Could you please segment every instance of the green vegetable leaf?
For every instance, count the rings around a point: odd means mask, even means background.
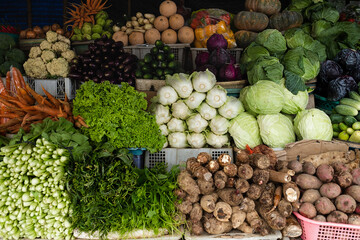
[[[291,93],[295,95],[300,91],[304,91],[306,90],[306,86],[303,80],[300,76],[289,71],[285,70],[284,72],[285,78],[285,86]]]

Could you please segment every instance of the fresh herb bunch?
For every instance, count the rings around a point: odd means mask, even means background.
[[[84,132],[95,142],[109,142],[114,146],[118,148],[141,147],[147,148],[151,152],[153,152],[161,150],[166,140],[161,134],[158,125],[156,124],[155,117],[145,111],[147,107],[147,103],[144,98],[146,94],[137,91],[132,87],[126,83],[122,83],[121,87],[111,84],[107,81],[102,83],[95,83],[92,81],[88,81],[81,86],[77,93],[74,103],[74,115],[80,114],[89,126]]]

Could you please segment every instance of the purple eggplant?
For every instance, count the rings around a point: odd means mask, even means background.
[[[138,58],[134,55],[132,54],[126,58],[123,62],[123,64],[126,64],[133,63],[137,62]]]
[[[104,73],[103,75],[103,71],[99,70],[96,71],[96,76],[101,79],[102,77],[103,79]]]
[[[135,64],[129,64],[125,66],[124,69],[124,73],[131,73],[131,71],[133,71],[136,66]]]
[[[104,73],[104,77],[107,78],[112,78],[114,74],[112,71],[107,71]]]

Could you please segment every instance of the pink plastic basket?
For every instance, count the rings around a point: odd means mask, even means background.
[[[309,219],[303,216],[296,212],[293,212],[299,221],[301,225],[303,230],[302,239],[305,240],[360,240],[360,226],[347,224],[342,224],[326,222],[320,222]]]

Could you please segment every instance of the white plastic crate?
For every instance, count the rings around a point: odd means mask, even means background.
[[[274,233],[264,236],[262,236],[258,234],[253,234],[243,233],[237,230],[232,230],[230,233],[220,234],[215,235],[205,234],[199,236],[193,235],[191,235],[188,233],[185,234],[185,240],[218,240],[229,239],[254,240],[274,240],[283,239],[282,235],[280,231],[275,231]]]
[[[175,165],[182,165],[186,164],[187,159],[192,157],[196,157],[200,152],[206,152],[211,155],[213,159],[217,159],[221,154],[229,154],[233,158],[233,148],[222,148],[218,149],[214,148],[202,148],[198,149],[184,148],[180,149],[174,148],[165,148],[160,151],[156,153],[152,153],[152,154],[148,151],[146,151],[145,156],[145,167],[150,168],[154,167],[158,163],[168,163],[168,171]]]
[[[192,48],[190,49],[191,53],[192,61],[192,66],[195,71],[196,66],[195,61],[197,54],[201,52],[208,51],[207,48]],[[233,48],[231,49],[227,49],[231,55],[235,58],[237,64],[238,63],[239,63],[241,55],[241,52],[244,50],[241,48]]]
[[[69,99],[71,99],[75,98],[77,82],[75,80],[68,78],[58,78],[56,79],[27,79],[29,86],[33,89],[39,94],[43,96],[46,96],[42,89],[42,85],[43,86],[45,90],[49,92],[50,94],[59,99],[64,99],[65,97],[65,92]]]

